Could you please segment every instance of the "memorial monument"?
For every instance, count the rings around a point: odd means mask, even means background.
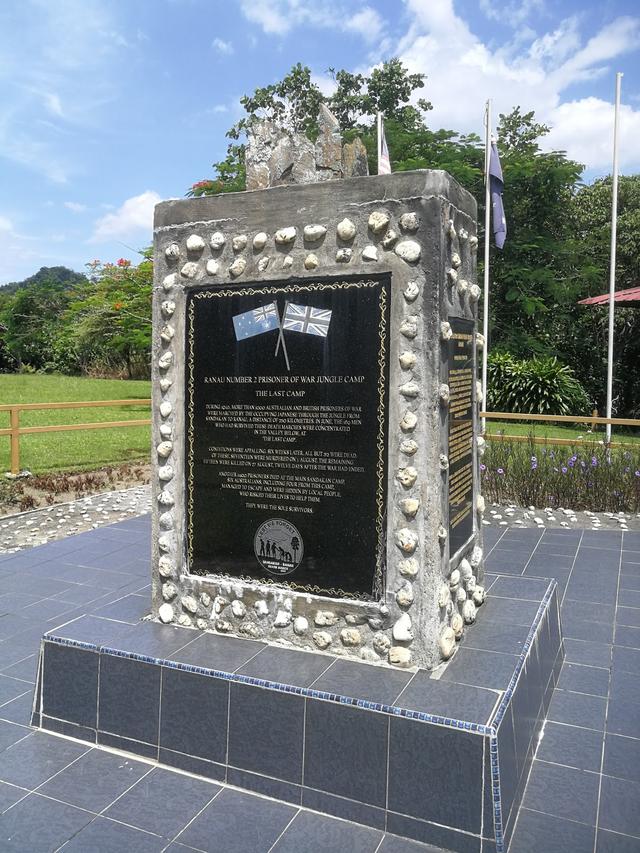
[[[514,575],[494,578],[490,601],[476,614],[485,597],[478,464],[484,441],[477,437],[477,312],[475,200],[443,171],[420,171],[368,177],[361,142],[345,146],[327,110],[316,144],[263,123],[254,126],[247,155],[248,192],[163,203],[156,208],[153,367],[152,618],[131,624],[110,605],[108,619],[92,614],[65,621],[43,637],[33,709],[34,725],[378,829],[462,853],[506,853],[563,655],[556,582]]]
[[[308,162],[297,183],[246,193],[161,203],[156,210],[153,371],[154,499],[153,611],[162,621],[404,666],[432,667],[449,658],[484,598],[477,467],[476,326],[478,296],[474,199],[444,172],[426,171],[335,181],[342,158],[340,138],[327,120],[329,140],[316,142],[316,171]],[[286,155],[302,145],[313,163],[314,145],[304,138],[281,144],[269,122],[258,124],[248,152],[248,183],[282,182],[290,172]]]

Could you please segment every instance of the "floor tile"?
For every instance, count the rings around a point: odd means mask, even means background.
[[[619,646],[613,646],[612,657],[612,673],[620,671],[626,672],[630,674],[640,675],[640,650]]]
[[[469,685],[431,679],[428,673],[420,670],[398,698],[397,703],[399,707],[431,714],[470,722],[487,723],[499,699],[499,694],[495,691]]]
[[[524,807],[567,820],[571,820],[595,826],[598,797],[599,778],[597,774],[543,762],[536,760],[533,765],[523,803]]]
[[[29,792],[25,789],[2,782],[0,782],[0,815],[2,814],[20,800],[29,795]]]
[[[242,674],[274,682],[302,687],[307,687],[321,675],[330,665],[334,659],[329,656],[268,646],[237,671]]]
[[[440,681],[445,682],[451,682],[469,684],[481,687],[499,690],[506,689],[518,663],[519,657],[515,655],[478,650],[462,646],[448,666]]]
[[[297,812],[295,807],[225,788],[177,838],[178,842],[193,846],[200,850],[212,853],[266,853],[274,843]]]
[[[640,839],[620,834],[605,830],[599,829],[597,836],[597,842],[596,853],[640,853]]]
[[[197,813],[219,793],[221,789],[217,784],[181,775],[158,767],[139,781],[106,810],[105,816],[171,839],[194,818]]]
[[[32,734],[32,730],[24,726],[0,720],[0,752],[4,751],[6,748]]]
[[[16,743],[4,751],[0,763],[0,779],[26,788],[33,789],[40,785],[88,751],[89,747],[39,732],[35,732],[29,737]]]
[[[605,738],[605,746],[603,770],[603,774],[633,781],[640,782],[640,739],[625,737],[613,734],[607,734]]]
[[[638,649],[640,649],[640,628],[630,627],[623,625],[616,625],[614,636],[614,643],[618,645]]]
[[[603,731],[605,722],[606,700],[600,697],[586,695],[555,689],[548,714],[550,720]]]
[[[598,642],[594,642],[565,638],[564,642],[565,656],[566,661],[607,668],[611,663],[611,645]]]
[[[122,853],[160,853],[166,847],[166,839],[133,828],[101,817],[97,817],[72,838],[62,849],[67,853]]]
[[[196,638],[173,655],[174,660],[180,662],[224,672],[232,673],[265,648],[265,644],[250,640],[215,635],[207,633]]]
[[[603,739],[602,732],[547,721],[544,728],[544,736],[538,747],[537,758],[543,761],[550,762],[595,772],[599,772],[601,763]]]
[[[595,667],[569,663],[565,661],[563,665],[558,684],[560,689],[606,697],[609,689],[609,670]]]
[[[23,681],[4,675],[0,675],[0,706],[1,706],[27,692],[32,692],[31,685]]]
[[[603,775],[601,790],[599,820],[599,828],[610,830],[636,837],[640,847],[640,782],[619,779]]]
[[[56,849],[93,819],[93,815],[86,811],[33,794],[31,794],[4,813],[0,818],[0,849],[5,853],[47,853]]]
[[[125,756],[96,749],[92,749],[37,790],[39,793],[53,798],[97,813],[108,807],[114,800],[146,774],[150,772],[150,765],[135,760]]]
[[[343,696],[375,702],[392,705],[412,677],[413,673],[389,670],[374,666],[363,666],[362,663],[337,660],[311,685],[313,690],[325,691]]]
[[[377,853],[442,853],[442,849],[412,841],[395,835],[386,834],[382,843],[378,849]]]
[[[301,810],[296,816],[272,849],[272,853],[300,853],[304,850],[320,850],[324,853],[375,853],[383,836],[383,832],[356,824]]]
[[[508,853],[593,853],[595,829],[587,825],[557,818],[549,815],[522,809],[518,819]]]

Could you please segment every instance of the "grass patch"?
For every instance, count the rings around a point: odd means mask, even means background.
[[[20,440],[20,467],[38,474],[48,472],[95,469],[107,465],[148,459],[150,452],[150,426],[143,426],[23,435]],[[28,375],[1,374],[0,379],[0,400],[3,404],[18,403],[37,403],[126,399],[150,399],[151,389],[149,381],[108,380],[52,375]],[[142,402],[139,406],[90,408],[32,411],[21,412],[20,426],[30,426],[136,420],[150,418],[150,406]],[[0,470],[7,471],[10,465],[10,445],[8,436],[0,436]],[[0,412],[0,426],[9,427],[9,412]]]

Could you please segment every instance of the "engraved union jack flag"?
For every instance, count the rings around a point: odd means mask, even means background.
[[[283,329],[317,336],[326,337],[328,333],[332,312],[331,310],[315,308],[308,306],[300,305],[289,303],[286,307],[283,324]]]

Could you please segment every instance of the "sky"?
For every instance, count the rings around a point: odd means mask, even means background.
[[[619,153],[621,174],[640,172],[640,9],[634,0],[321,0],[3,0],[0,13],[0,284],[25,278],[44,266],[63,265],[82,272],[89,261],[139,260],[137,250],[151,243],[153,207],[162,199],[182,197],[194,182],[214,175],[211,164],[225,157],[227,129],[242,115],[239,97],[281,79],[297,61],[309,66],[319,87],[330,95],[332,83],[329,67],[368,74],[379,62],[398,56],[412,72],[427,74],[425,88],[417,94],[433,102],[428,125],[483,135],[484,104],[491,97],[494,117],[518,105],[552,127],[544,147],[563,150],[586,166],[587,181],[611,172],[615,73],[623,71]]]

